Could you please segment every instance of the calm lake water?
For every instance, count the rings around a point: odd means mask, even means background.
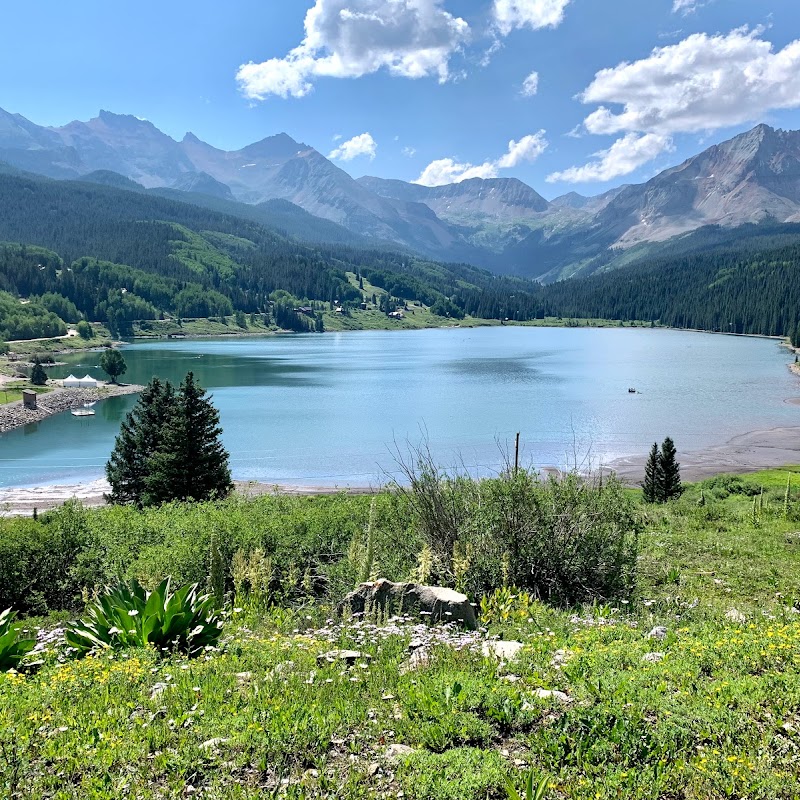
[[[751,430],[800,424],[800,407],[784,401],[800,393],[800,382],[785,368],[790,358],[776,341],[649,329],[558,329],[513,327],[281,336],[263,338],[142,343],[125,347],[126,381],[145,383],[154,375],[177,382],[190,370],[211,393],[220,412],[234,477],[286,484],[365,485],[384,481],[396,468],[393,444],[419,443],[425,430],[435,455],[442,464],[462,462],[483,475],[498,469],[503,461],[498,443],[511,444],[516,431],[522,431],[524,464],[565,466],[590,454],[594,464],[647,451],[651,443],[671,434],[681,451],[699,450]],[[136,399],[128,397],[97,404],[95,417],[83,420],[65,413],[0,437],[0,487],[76,483],[100,478],[121,421]],[[67,367],[51,370],[52,377],[64,377],[70,372],[100,376],[97,353],[69,355]]]

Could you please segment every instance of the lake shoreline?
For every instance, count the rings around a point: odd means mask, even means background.
[[[30,424],[38,423],[52,416],[81,408],[84,404],[98,402],[112,398],[141,392],[145,387],[133,384],[106,384],[97,388],[69,388],[57,387],[45,394],[40,395],[35,410],[26,408],[22,400],[16,401],[0,406],[0,435]]]
[[[692,483],[727,474],[752,474],[763,470],[800,465],[800,426],[757,430],[736,436],[724,444],[693,452],[679,453],[682,477],[685,482]],[[34,513],[54,509],[73,499],[80,501],[85,507],[94,508],[106,505],[104,496],[110,489],[104,478],[84,483],[30,487],[0,488],[0,516],[30,516]],[[235,494],[249,499],[267,495],[312,496],[327,496],[339,494],[364,495],[379,493],[385,487],[365,485],[324,485],[234,480]],[[629,488],[639,488],[643,477],[646,454],[641,456],[620,458],[601,465],[596,469],[606,475],[612,472]],[[559,474],[560,470],[550,467],[541,467],[541,475]]]

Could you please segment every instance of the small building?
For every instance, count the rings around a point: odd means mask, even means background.
[[[71,374],[61,382],[64,388],[80,388],[80,380],[73,375]]]
[[[35,391],[27,389],[23,389],[22,394],[23,404],[26,409],[33,410],[37,410],[37,399],[38,395]]]
[[[295,313],[302,314],[308,316],[313,316],[314,312],[313,308],[309,306],[302,306],[294,309]]]
[[[97,388],[99,384],[98,381],[87,374],[82,378],[78,379],[80,388]]]

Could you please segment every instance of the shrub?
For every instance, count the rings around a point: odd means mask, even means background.
[[[19,628],[14,626],[15,613],[9,609],[0,612],[0,672],[4,672],[16,667],[25,655],[35,647],[36,640],[29,638],[21,638]]]
[[[37,521],[29,519],[0,519],[0,608],[13,607],[25,614],[45,614],[54,610],[79,608],[82,587],[94,585],[95,570],[83,561],[89,560],[89,534],[86,523],[87,514],[78,503],[69,502],[56,513],[44,515]]]
[[[166,578],[153,592],[147,592],[136,580],[106,590],[88,610],[88,620],[71,623],[65,634],[66,642],[82,655],[96,648],[109,649],[151,645],[163,652],[176,650],[194,657],[218,641],[223,624],[214,609],[214,599],[208,595],[198,596],[196,584],[187,585],[174,592],[170,592],[170,579]]]
[[[597,485],[573,473],[561,479],[542,480],[535,474],[523,470],[509,471],[497,479],[478,481],[463,475],[450,476],[437,469],[426,451],[418,451],[416,465],[406,469],[409,487],[398,487],[407,497],[414,521],[424,540],[432,578],[479,598],[501,586],[513,586],[533,594],[535,598],[563,605],[627,596],[634,590],[640,521],[635,507],[615,477]]]

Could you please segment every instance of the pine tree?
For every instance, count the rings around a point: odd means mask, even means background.
[[[175,410],[163,427],[160,446],[148,463],[149,473],[146,477],[145,503],[149,505],[178,500],[205,500],[227,496],[232,488],[227,452],[220,441],[219,413],[189,372],[176,397]]]
[[[161,446],[162,431],[174,410],[174,389],[169,382],[162,384],[158,378],[153,378],[141,394],[137,403],[122,424],[110,458],[106,466],[106,475],[113,491],[106,497],[110,503],[143,506],[146,492],[146,479],[150,470],[150,461]]]
[[[680,474],[680,466],[676,459],[676,449],[673,440],[668,436],[662,444],[661,451],[662,487],[660,501],[665,502],[680,497],[683,492]]]
[[[47,379],[47,375],[38,357],[37,356],[34,360],[30,378],[31,385],[42,386],[46,385]]]
[[[643,489],[643,498],[646,503],[656,503],[661,501],[663,482],[663,471],[661,457],[657,443],[654,443],[645,466],[645,477],[642,485]]]

